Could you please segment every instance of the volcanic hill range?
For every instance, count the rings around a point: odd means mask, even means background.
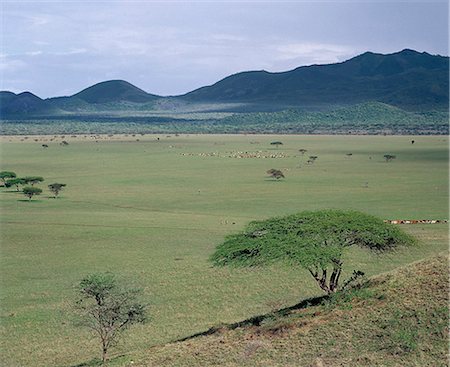
[[[406,49],[400,52],[385,55],[367,52],[341,63],[322,65],[302,66],[290,71],[273,73],[265,71],[252,71],[238,73],[227,77],[210,86],[206,86],[179,96],[164,97],[151,94],[123,80],[114,80],[98,83],[71,96],[42,99],[28,91],[18,94],[6,91],[0,92],[0,115],[5,118],[63,115],[96,111],[167,110],[180,108],[189,110],[198,105],[204,105],[210,111],[252,112],[257,111],[277,111],[293,108],[309,111],[314,110],[328,110],[368,102],[381,102],[406,110],[420,112],[433,110],[447,111],[449,104],[449,58]]]

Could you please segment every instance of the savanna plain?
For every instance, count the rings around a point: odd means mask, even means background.
[[[110,271],[142,287],[150,316],[149,322],[130,329],[117,347],[111,350],[111,365],[130,365],[131,361],[143,360],[154,348],[205,330],[220,323],[232,323],[279,308],[287,307],[322,293],[306,270],[282,265],[250,269],[212,267],[208,259],[225,236],[240,230],[250,221],[323,208],[354,209],[386,219],[448,219],[448,136],[343,136],[179,135],[50,136],[2,136],[1,141],[1,169],[16,172],[18,176],[44,176],[43,193],[30,201],[14,188],[0,188],[1,218],[1,366],[88,366],[99,354],[99,344],[88,331],[77,326],[71,311],[76,298],[76,286],[87,273]],[[355,247],[345,254],[344,278],[358,269],[372,276],[448,251],[448,224],[410,224],[401,227],[419,240],[417,245],[380,256]],[[56,200],[46,186],[55,181],[67,185]],[[266,171],[272,168],[283,170],[286,178],[278,180],[267,177]],[[385,154],[395,155],[396,159],[386,163]],[[318,156],[313,163],[307,164],[308,156]],[[278,147],[269,143],[282,141]],[[303,156],[298,149],[308,150]],[[59,145],[65,139],[69,145]]]

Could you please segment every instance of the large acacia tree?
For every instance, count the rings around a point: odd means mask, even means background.
[[[307,269],[322,290],[329,294],[338,291],[343,265],[343,251],[352,246],[360,246],[376,252],[383,252],[391,250],[397,246],[413,244],[416,240],[393,225],[385,223],[380,219],[360,212],[335,210],[322,210],[320,211],[307,211],[283,217],[278,217],[262,221],[256,221],[249,223],[241,233],[229,235],[222,244],[218,246],[211,259],[215,265],[255,266],[269,264],[279,261],[283,261]]]

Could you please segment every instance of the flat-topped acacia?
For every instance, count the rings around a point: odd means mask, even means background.
[[[380,219],[367,214],[355,211],[329,210],[307,211],[283,217],[277,217],[262,221],[256,221],[249,223],[241,233],[233,234],[226,237],[224,242],[218,246],[210,260],[216,265],[253,266],[269,264],[279,261],[283,261],[296,266],[300,266],[308,270],[323,291],[330,293],[336,292],[339,288],[339,281],[342,270],[342,256],[345,249],[352,246],[360,246],[376,252],[383,252],[391,250],[400,245],[407,245],[414,244],[415,240],[395,226],[385,223]]]

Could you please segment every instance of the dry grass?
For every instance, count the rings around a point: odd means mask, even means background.
[[[150,349],[139,360],[128,365],[138,366],[316,366],[447,366],[448,308],[448,257],[443,255],[428,259],[370,279],[366,286],[332,298],[320,305],[293,311],[288,316],[280,317],[270,315],[259,325],[230,330],[223,328],[214,334]]]

